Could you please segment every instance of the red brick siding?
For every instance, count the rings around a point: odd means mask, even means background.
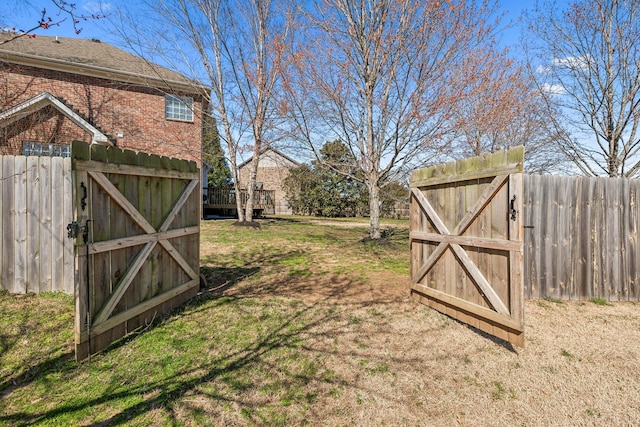
[[[0,110],[4,110],[46,91],[61,98],[102,131],[115,141],[116,145],[122,148],[197,161],[200,166],[201,160],[202,123],[201,119],[202,103],[200,99],[194,99],[194,122],[184,122],[165,119],[165,93],[157,89],[97,78],[30,67],[2,64],[0,70]],[[10,139],[2,141],[7,148],[21,150],[21,141],[28,140],[43,142],[67,143],[72,139],[90,140],[90,136],[60,114],[54,114],[51,118]]]

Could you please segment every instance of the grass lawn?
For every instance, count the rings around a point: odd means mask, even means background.
[[[384,221],[384,244],[367,243],[367,221],[288,218],[263,219],[259,230],[236,227],[232,221],[203,221],[201,241],[201,270],[209,284],[202,294],[171,315],[118,342],[81,365],[73,360],[73,297],[60,294],[17,296],[0,293],[0,425],[395,425],[631,425],[640,424],[640,304],[599,305],[593,302],[526,301],[526,349],[515,349],[408,299],[408,226],[406,221]]]

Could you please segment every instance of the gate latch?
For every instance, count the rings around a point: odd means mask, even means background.
[[[516,197],[516,195],[514,194],[510,202],[510,219],[513,221],[517,220],[516,219],[517,211],[515,207]]]

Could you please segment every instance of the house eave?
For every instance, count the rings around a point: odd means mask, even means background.
[[[85,76],[117,81],[130,84],[135,84],[143,86],[150,86],[155,88],[201,95],[205,95],[208,91],[207,87],[197,82],[193,83],[175,80],[161,78],[160,76],[149,76],[87,64],[80,64],[53,58],[48,58],[30,54],[4,51],[0,51],[0,61],[8,62],[19,65],[35,67],[55,71],[63,72]]]
[[[43,93],[0,113],[0,126],[6,126],[25,117],[30,114],[43,108],[48,105],[51,105],[63,114],[83,130],[91,135],[92,143],[99,143],[112,145],[107,136],[54,96],[47,92]]]

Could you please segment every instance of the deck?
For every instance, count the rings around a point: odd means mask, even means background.
[[[203,196],[203,209],[235,212],[236,208],[236,193],[233,187],[204,187],[202,192]],[[254,190],[253,200],[254,215],[271,214],[275,213],[275,190]],[[242,208],[246,207],[248,195],[246,190],[241,190],[240,193]]]

